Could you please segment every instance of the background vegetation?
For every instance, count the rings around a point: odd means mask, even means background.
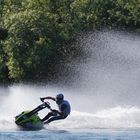
[[[59,72],[59,63],[62,63],[66,60],[70,60],[74,55],[78,47],[74,43],[77,35],[82,31],[100,29],[105,27],[110,28],[123,28],[140,29],[140,0],[0,0],[0,83],[14,82],[25,81],[30,81],[47,79],[47,81],[56,80],[56,72],[60,73]]]

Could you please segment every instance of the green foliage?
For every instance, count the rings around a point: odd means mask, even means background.
[[[6,32],[2,35],[0,31],[0,37],[3,38],[0,43],[0,82],[4,81],[5,78],[11,81],[16,81],[41,79],[44,77],[48,79],[55,73],[55,66],[60,60],[72,57],[75,46],[73,44],[75,38],[78,33],[82,31],[91,30],[104,27],[129,27],[139,29],[140,25],[140,0],[75,0],[10,0],[0,0],[0,19],[1,17],[0,25],[5,31],[8,30],[8,38]]]
[[[2,28],[0,28],[0,40],[5,40],[7,38],[8,34],[7,30],[6,30]]]
[[[9,78],[8,80],[8,70],[6,66],[6,55],[3,49],[3,46],[0,42],[0,81],[3,82],[8,82]]]
[[[47,16],[45,15],[40,11],[30,10],[25,10],[27,11],[22,11],[17,14],[12,14],[12,15],[5,19],[4,24],[5,22],[5,27],[9,29],[9,37],[5,42],[5,51],[8,56],[7,66],[9,70],[9,77],[18,80],[23,79],[35,73],[34,73],[37,69],[42,67],[42,65],[44,66],[46,60],[53,55],[51,51],[52,42],[51,38],[49,38],[47,33],[50,28],[48,24],[44,24],[49,20]]]

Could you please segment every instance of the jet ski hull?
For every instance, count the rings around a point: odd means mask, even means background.
[[[43,123],[37,113],[32,115],[32,116],[29,117],[28,114],[31,112],[29,111],[23,111],[22,113],[15,117],[15,122],[20,129],[23,129],[26,130],[24,129],[29,130],[38,130],[43,129]]]

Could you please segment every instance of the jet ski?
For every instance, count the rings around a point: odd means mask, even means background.
[[[43,109],[46,108],[50,109],[51,111],[50,103],[48,102],[43,102],[43,103],[34,109],[30,111],[24,111],[15,117],[15,122],[17,126],[21,129],[26,130],[36,130],[43,129],[44,125],[39,116],[38,117],[38,112]]]

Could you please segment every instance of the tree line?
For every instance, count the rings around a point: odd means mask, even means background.
[[[54,80],[56,79],[55,74],[57,71],[59,64],[66,60],[70,60],[74,55],[79,47],[74,44],[76,37],[80,32],[85,31],[106,28],[129,28],[136,29],[138,32],[140,28],[140,0],[0,0],[0,83],[14,82],[36,80],[48,79],[48,81]]]

